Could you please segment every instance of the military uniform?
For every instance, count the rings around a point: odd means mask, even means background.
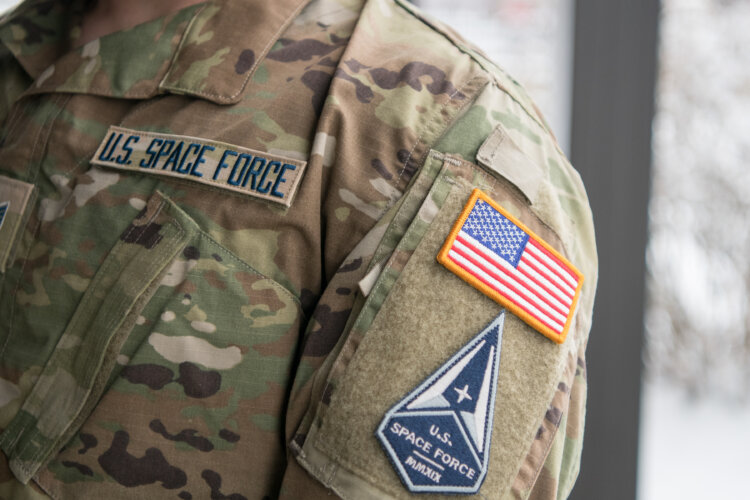
[[[75,2],[28,0],[0,22],[1,133],[0,154],[0,443],[5,459],[0,475],[1,498],[327,498],[332,492],[344,498],[439,498],[458,491],[480,498],[555,498],[567,496],[578,472],[586,390],[584,357],[597,275],[591,214],[582,184],[521,87],[472,47],[401,0],[210,1],[74,48],[81,6]],[[553,343],[520,309],[437,261],[476,191],[486,201],[473,201],[524,238],[537,238],[546,255],[575,266],[582,277],[562,336]],[[429,393],[438,406],[413,402]],[[405,421],[424,429],[407,432]]]

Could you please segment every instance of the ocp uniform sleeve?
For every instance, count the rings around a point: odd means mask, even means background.
[[[442,33],[431,31],[425,37],[442,44],[459,60],[444,79],[455,83],[436,114],[415,134],[418,139],[401,166],[414,168],[403,192],[343,262],[331,280],[338,288],[357,289],[355,301],[326,311],[339,311],[341,335],[333,340],[312,376],[296,385],[290,408],[298,396],[309,404],[286,423],[291,451],[281,497],[316,497],[303,471],[344,498],[409,498],[416,492],[429,499],[471,490],[454,481],[439,487],[453,461],[442,463],[445,453],[436,455],[438,431],[428,447],[423,435],[407,433],[403,437],[423,444],[420,459],[389,443],[377,430],[389,429],[398,434],[406,427],[392,418],[438,380],[449,380],[444,367],[464,361],[467,350],[502,314],[503,327],[491,441],[486,470],[471,472],[460,459],[455,466],[472,478],[483,475],[475,494],[490,498],[549,498],[566,496],[578,472],[585,396],[582,362],[590,324],[596,280],[596,255],[590,210],[580,178],[568,163],[542,119],[517,83],[476,53]],[[558,345],[442,266],[435,260],[475,188],[480,190],[581,270],[584,280],[568,337]],[[308,329],[307,343],[320,341],[323,324],[331,324],[331,314],[321,314],[320,305],[326,303],[325,292]],[[414,34],[421,20],[408,11],[395,9],[398,19],[390,18],[391,25]],[[458,393],[456,400],[467,401],[472,395],[468,384],[448,387]],[[418,104],[401,95],[397,104],[407,116]],[[429,409],[414,424],[433,430]],[[350,40],[349,55],[356,55],[357,35]],[[407,67],[389,60],[389,71]],[[378,15],[373,10],[363,12],[362,19]],[[384,135],[376,133],[372,140],[376,146]]]

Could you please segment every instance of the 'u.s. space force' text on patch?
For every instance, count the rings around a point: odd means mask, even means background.
[[[91,160],[94,164],[123,170],[167,176],[193,181],[217,188],[245,194],[289,207],[302,177],[307,162],[274,155],[220,142],[185,136],[139,131],[115,126],[111,126]]]

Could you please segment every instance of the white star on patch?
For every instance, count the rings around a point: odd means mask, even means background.
[[[454,387],[454,389],[458,394],[458,398],[457,403],[461,403],[464,399],[467,399],[472,400],[472,399],[468,392],[468,385],[469,384],[465,385],[463,389],[459,389]]]

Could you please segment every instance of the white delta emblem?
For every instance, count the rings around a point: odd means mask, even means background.
[[[412,492],[467,494],[476,493],[484,480],[488,466],[502,334],[505,311],[503,311],[472,340],[418,387],[388,411],[377,430],[376,435],[405,486]]]

